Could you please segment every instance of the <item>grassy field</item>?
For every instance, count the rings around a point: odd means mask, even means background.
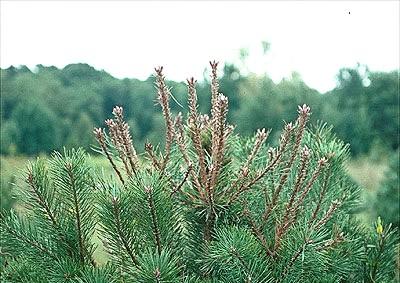
[[[361,158],[350,160],[347,164],[348,171],[350,176],[361,186],[362,190],[362,197],[363,205],[364,209],[360,215],[358,215],[361,220],[367,225],[371,225],[375,220],[376,214],[373,209],[373,206],[367,204],[371,204],[374,202],[376,194],[379,189],[380,185],[383,181],[385,176],[385,173],[388,168],[388,163],[387,159],[377,160],[373,160],[369,157],[361,157]]]
[[[373,192],[377,190],[384,176],[384,173],[388,166],[386,159],[380,160],[373,160],[369,157],[362,157],[348,161],[347,168],[350,175],[356,182],[368,192]],[[29,161],[36,159],[22,156],[9,157],[1,156],[0,159],[1,161],[0,165],[1,179],[7,183],[10,180],[16,177],[18,184],[18,180]],[[91,156],[90,161],[93,165],[96,171],[101,172],[103,169],[105,173],[111,172],[111,168],[105,158],[101,156]]]
[[[388,166],[387,161],[384,159],[379,161],[366,157],[350,160],[347,164],[347,168],[350,175],[363,189],[362,194],[363,202],[367,204],[374,200],[375,194],[383,180],[385,171]],[[1,190],[2,206],[7,202],[11,192],[18,189],[23,186],[23,172],[29,160],[33,160],[33,158],[21,157],[9,157],[1,156],[0,170],[1,176]],[[90,161],[98,173],[104,172],[106,175],[110,174],[112,170],[106,159],[100,156],[91,156]],[[365,205],[365,209],[357,216],[367,225],[370,226],[374,221],[375,214],[371,205]],[[101,241],[100,241],[95,234],[93,241],[98,247],[95,253],[96,261],[100,264],[107,262],[107,257],[102,247]],[[17,204],[13,206],[19,211],[19,205]]]
[[[367,157],[362,157],[362,158],[351,160],[347,163],[347,167],[349,171],[350,176],[362,187],[369,192],[373,192],[377,190],[381,181],[384,177],[385,170],[388,168],[387,160],[373,161]]]

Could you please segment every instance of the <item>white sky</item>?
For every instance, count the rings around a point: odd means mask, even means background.
[[[258,74],[266,72],[276,82],[297,70],[308,85],[321,91],[327,91],[335,86],[335,77],[340,67],[355,67],[357,62],[368,65],[372,71],[391,71],[399,68],[399,19],[400,1],[312,1],[308,2],[236,1],[204,1],[200,2],[188,1],[149,1],[145,2],[131,1],[89,1],[85,2],[71,1],[1,1],[1,67],[6,68],[12,65],[26,65],[31,68],[38,64],[53,65],[61,68],[70,63],[87,63],[98,69],[103,69],[119,79],[124,77],[146,79],[153,71],[153,67],[163,65],[168,79],[181,81],[192,75],[202,80],[204,70],[210,60],[238,62],[240,48],[249,48],[250,54],[247,63],[247,69]],[[266,56],[262,55],[261,41],[271,42],[270,50]]]

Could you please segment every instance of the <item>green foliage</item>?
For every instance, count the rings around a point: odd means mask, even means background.
[[[60,140],[57,140],[60,136],[57,119],[56,115],[49,109],[39,102],[35,102],[27,101],[26,103],[18,105],[13,112],[12,119],[17,124],[17,133],[15,133],[17,147],[19,151],[29,154],[45,152],[49,149],[54,149],[59,147]]]
[[[12,192],[13,186],[14,180],[15,182],[15,178],[13,175],[9,180],[4,177],[1,178],[1,182],[0,193],[1,197],[0,202],[0,209],[3,210],[9,210],[13,207],[15,200]]]
[[[82,113],[76,121],[74,121],[72,126],[74,129],[69,137],[66,143],[71,147],[78,147],[82,145],[85,149],[89,149],[89,146],[94,143],[94,140],[93,135],[90,134],[94,126],[94,124],[90,117],[85,113]]]
[[[21,216],[12,212],[3,212],[1,225],[5,236],[1,236],[2,253],[12,256],[5,263],[10,259],[14,264],[21,261],[22,265],[34,262],[36,267],[42,269],[40,283],[47,278],[52,278],[49,282],[58,276],[62,277],[68,273],[71,278],[75,277],[75,272],[81,272],[80,266],[92,262],[92,255],[94,248],[91,243],[91,239],[96,219],[93,213],[94,206],[91,198],[92,184],[90,169],[86,163],[86,155],[80,150],[65,151],[63,156],[58,153],[54,153],[51,163],[47,165],[44,161],[39,159],[28,167],[25,180],[27,188],[22,191],[25,207],[28,213]]]
[[[112,179],[96,173],[89,163],[87,154],[81,149],[55,152],[48,162],[40,159],[28,166],[24,177],[25,185],[22,190],[24,213],[19,214],[12,210],[1,214],[1,282],[193,282],[390,282],[394,277],[396,230],[378,220],[375,227],[363,227],[352,214],[360,205],[359,189],[348,176],[344,165],[349,156],[349,147],[332,133],[332,128],[320,122],[312,128],[307,126],[311,113],[307,105],[298,106],[298,117],[293,116],[293,121],[285,124],[276,141],[267,145],[268,131],[260,129],[253,138],[243,138],[233,132],[233,128],[228,122],[228,98],[219,92],[219,81],[217,77],[217,63],[212,63],[210,116],[199,114],[195,79],[188,79],[187,86],[189,94],[187,120],[180,114],[175,117],[169,105],[172,95],[168,88],[161,68],[156,69],[157,98],[164,119],[165,139],[163,146],[146,143],[144,157],[137,154],[122,107],[113,108],[113,118],[106,121],[107,129],[95,128],[94,133],[99,145],[98,151],[105,155],[115,173]],[[96,234],[109,258],[106,264],[100,265],[94,257],[94,238]],[[64,83],[71,84],[82,79],[79,69],[70,68]]]
[[[19,131],[17,125],[13,120],[10,120],[2,124],[1,131],[1,152],[2,154],[6,154],[12,156],[16,155],[17,151],[17,146],[16,142],[19,138]]]
[[[378,142],[384,145],[388,150],[396,150],[398,147],[398,139],[392,139],[397,135],[396,132],[399,127],[399,123],[397,118],[399,115],[399,110],[397,106],[398,78],[398,72],[382,73],[373,73],[369,71],[367,67],[359,65],[353,69],[341,69],[338,76],[338,86],[328,94],[333,97],[331,106],[336,110],[328,116],[323,116],[324,120],[330,120],[336,127],[336,131],[339,137],[352,145],[352,154],[360,154],[369,152],[374,142]]]
[[[399,146],[399,139],[392,139],[398,134],[398,130],[400,126],[398,102],[398,96],[396,97],[395,93],[399,91],[399,72],[391,72],[389,73],[370,73],[369,78],[371,83],[367,89],[366,94],[368,98],[368,103],[367,105],[369,118],[370,118],[375,138],[379,138],[386,146],[393,149],[397,149]]]
[[[367,265],[366,272],[367,270],[366,278],[366,282],[388,282],[394,278],[399,271],[397,266],[397,270],[392,267],[396,265],[396,260],[398,260],[395,249],[386,251],[387,246],[394,246],[398,240],[398,233],[391,229],[391,224],[385,226],[380,217],[379,216],[375,224],[376,228],[376,233],[371,234],[369,241],[365,248],[367,251],[368,259],[366,265]]]
[[[271,261],[263,252],[262,247],[257,241],[256,237],[253,236],[248,229],[233,226],[216,230],[215,239],[207,248],[205,255],[203,268],[205,273],[221,282],[267,282],[271,281],[270,269]]]
[[[136,271],[133,277],[134,277],[136,282],[144,283],[147,282],[169,282],[171,283],[176,281],[180,274],[180,269],[177,258],[174,258],[168,250],[162,250],[161,253],[157,252],[154,250],[148,249],[150,250],[145,251],[139,259],[139,267]]]
[[[400,170],[399,165],[399,152],[398,152],[392,156],[390,160],[390,166],[385,175],[385,178],[377,192],[375,201],[374,206],[377,216],[380,216],[384,219],[389,223],[392,223],[395,227],[400,227],[400,210],[399,206],[400,190],[399,184],[400,184],[399,174]]]
[[[12,155],[18,153],[33,155],[43,152],[49,153],[54,149],[60,150],[61,146],[90,148],[93,142],[89,129],[96,124],[100,124],[107,113],[111,111],[114,105],[124,106],[126,119],[134,130],[136,144],[140,146],[140,151],[147,140],[157,143],[161,141],[158,132],[160,128],[160,116],[154,107],[154,100],[150,94],[154,88],[152,78],[142,81],[135,79],[117,79],[86,64],[71,64],[62,69],[38,65],[33,72],[25,67],[2,69],[1,140],[1,154]],[[328,93],[322,94],[307,86],[299,75],[295,73],[276,84],[267,76],[243,75],[237,66],[226,63],[220,78],[220,90],[229,96],[231,110],[228,114],[228,121],[235,121],[238,133],[249,136],[258,128],[266,127],[275,130],[282,128],[283,122],[295,119],[295,113],[291,110],[300,104],[306,103],[313,108],[312,121],[325,120],[333,124],[339,137],[351,145],[351,153],[355,155],[368,153],[374,144],[380,144],[389,151],[398,148],[397,130],[399,126],[397,101],[398,83],[398,72],[372,72],[360,65],[355,68],[348,68],[339,70],[337,87]],[[175,101],[171,105],[171,112],[176,113],[181,111],[185,114],[185,85],[180,82],[168,82],[174,92]],[[207,92],[210,83],[205,79],[198,85],[198,96],[201,112],[207,112],[210,108]],[[273,132],[273,140],[277,141],[279,133]],[[263,49],[268,50],[268,43],[263,43]]]

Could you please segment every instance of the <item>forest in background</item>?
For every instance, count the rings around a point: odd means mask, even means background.
[[[86,64],[71,64],[61,69],[39,65],[33,71],[24,66],[1,69],[2,90],[1,95],[1,155],[25,155],[32,156],[42,153],[46,154],[63,146],[90,149],[94,142],[92,131],[94,126],[101,126],[115,105],[122,105],[139,151],[143,151],[144,143],[148,140],[156,144],[162,137],[158,134],[164,126],[160,112],[155,103],[154,77],[142,81],[137,79],[116,79],[106,72],[97,70]],[[326,93],[320,93],[306,85],[297,72],[275,84],[268,75],[242,74],[237,66],[225,63],[220,79],[221,92],[229,97],[230,111],[228,120],[234,122],[237,132],[244,135],[252,135],[258,127],[272,129],[272,141],[276,140],[284,122],[294,119],[296,106],[305,103],[312,107],[311,123],[315,124],[319,120],[332,124],[337,135],[347,143],[350,143],[352,156],[365,155],[373,151],[376,156],[387,155],[397,150],[399,145],[398,131],[399,127],[398,98],[398,71],[386,72],[370,72],[366,66],[360,65],[353,68],[343,68],[337,72],[337,87]],[[186,97],[187,90],[184,82],[169,81],[174,99],[171,106],[173,112],[187,113]],[[209,82],[207,76],[198,79],[198,94],[201,111],[206,112],[209,107]],[[168,79],[168,69],[165,70]]]

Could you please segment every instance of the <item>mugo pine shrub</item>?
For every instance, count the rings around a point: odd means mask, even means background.
[[[192,78],[187,81],[188,95],[188,117],[178,114],[174,118],[169,106],[171,94],[165,82],[162,68],[156,68],[157,97],[165,120],[165,143],[162,148],[146,143],[144,157],[138,155],[121,107],[116,106],[113,111],[114,118],[106,120],[107,131],[98,127],[93,131],[99,144],[98,150],[107,158],[115,173],[114,178],[95,174],[82,150],[66,150],[62,153],[55,152],[48,162],[40,159],[27,168],[25,179],[23,215],[3,213],[1,221],[1,278],[2,282],[199,282],[389,282],[394,279],[395,245],[396,237],[390,226],[378,221],[372,230],[365,228],[351,215],[359,201],[359,188],[349,180],[343,165],[348,155],[348,147],[333,135],[330,128],[323,123],[311,129],[306,126],[312,110],[306,105],[299,106],[297,120],[286,124],[276,145],[266,143],[270,132],[260,128],[252,139],[244,139],[233,133],[234,127],[227,123],[228,97],[218,92],[217,63],[211,62],[211,115],[200,114],[197,109],[196,81]],[[108,259],[107,264],[99,264],[93,254],[97,248],[104,248]],[[102,247],[95,246],[95,237],[102,241]]]

